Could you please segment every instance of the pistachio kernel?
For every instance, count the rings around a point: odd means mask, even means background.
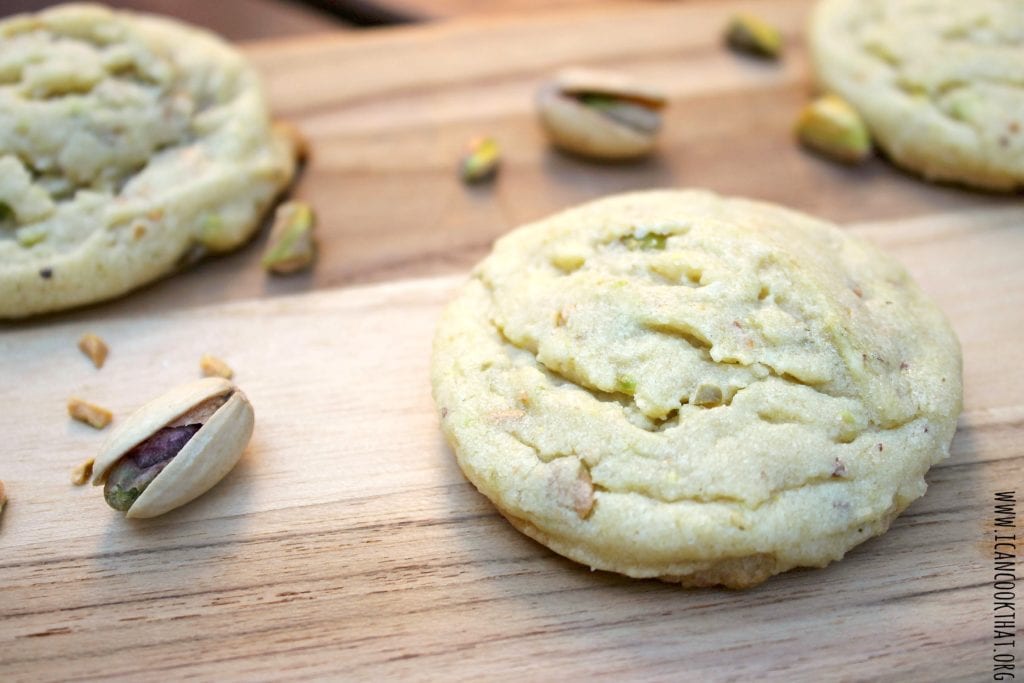
[[[108,473],[104,487],[104,498],[111,507],[122,512],[127,511],[150,484],[201,428],[202,424],[190,424],[177,427],[164,427],[126,453]]]
[[[796,132],[799,139],[804,145],[829,157],[851,164],[861,162],[869,156],[872,146],[870,135],[864,122],[856,110],[840,97],[830,94],[819,98],[807,105],[800,114],[796,126]]]
[[[222,251],[230,247],[232,242],[226,234],[224,220],[219,214],[213,213],[205,215],[200,222],[198,240],[203,247],[213,252]]]
[[[46,229],[38,225],[32,225],[23,227],[17,230],[15,234],[19,246],[26,248],[30,248],[45,241],[48,236]]]
[[[465,183],[472,184],[490,180],[496,176],[501,159],[501,149],[494,137],[480,137],[475,139],[469,144],[467,152],[463,158],[460,167],[460,176]]]
[[[648,233],[642,237],[628,236],[621,240],[624,245],[630,250],[665,250],[668,235],[653,233]]]
[[[265,270],[277,274],[290,274],[309,267],[314,260],[316,248],[312,233],[315,226],[315,215],[312,209],[307,203],[300,201],[289,201],[278,207],[267,245],[261,260],[261,264]]]
[[[723,394],[719,386],[708,384],[702,384],[696,389],[692,403],[695,405],[705,407],[714,407],[722,404]]]
[[[728,25],[725,34],[726,44],[733,50],[754,56],[770,59],[776,59],[780,55],[782,47],[782,36],[777,28],[755,16],[741,13],[733,16]]]
[[[621,392],[629,394],[633,394],[636,390],[637,384],[635,378],[629,375],[622,375],[617,378],[616,385],[617,389]]]
[[[597,110],[603,115],[640,132],[653,134],[657,132],[661,125],[660,107],[656,107],[645,101],[638,101],[627,99],[620,99],[604,94],[589,94],[585,93],[578,96],[579,101],[587,107]]]

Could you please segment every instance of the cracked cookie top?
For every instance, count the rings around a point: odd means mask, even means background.
[[[90,302],[116,295],[163,274],[207,251],[225,251],[249,237],[270,201],[290,181],[295,167],[292,141],[272,129],[259,78],[241,54],[211,34],[165,18],[75,4],[0,20],[0,317],[15,317]]]
[[[821,0],[816,9],[809,36],[815,68],[822,86],[848,99],[864,117],[881,147],[898,163],[931,179],[955,181],[987,188],[1009,190],[1024,185],[1024,11],[1019,0]]]
[[[923,493],[923,472],[947,453],[961,399],[958,341],[943,317],[891,257],[828,224],[775,206],[699,192],[662,191],[610,197],[517,230],[500,240],[443,316],[435,341],[432,383],[443,426],[466,474],[521,529],[574,559],[638,576],[684,576],[736,558],[761,557],[772,573],[794,565],[824,563],[870,535],[871,526]]]

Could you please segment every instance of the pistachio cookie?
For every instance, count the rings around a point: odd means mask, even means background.
[[[893,161],[932,180],[951,181],[1000,191],[1024,186],[1024,8],[1017,0],[820,0],[809,31],[813,62],[821,85],[848,100],[863,116],[877,141]]]
[[[253,233],[263,213],[294,174],[295,151],[292,139],[272,127],[259,77],[243,56],[215,36],[171,20],[88,5],[65,5],[33,15],[18,15],[0,22],[0,317],[20,317],[112,298],[161,276],[207,252],[222,252],[240,245]]]
[[[829,224],[780,207],[698,191],[658,191],[609,197],[520,228],[500,240],[443,314],[434,342],[431,382],[443,429],[466,476],[519,530],[567,557],[595,568],[692,585],[752,586],[794,566],[822,567],[872,536],[883,533],[895,517],[926,490],[924,475],[932,464],[946,457],[961,407],[961,366],[958,340],[945,319],[897,262],[871,245]]]

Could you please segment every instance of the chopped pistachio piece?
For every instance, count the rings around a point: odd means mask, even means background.
[[[460,171],[463,182],[472,184],[492,179],[496,175],[501,157],[501,150],[496,140],[491,137],[476,138],[470,143],[467,154],[463,158]]]
[[[4,202],[0,202],[0,221],[14,220],[15,216],[14,212],[10,206],[10,205]]]
[[[737,14],[730,20],[725,35],[727,45],[737,51],[764,58],[775,59],[780,55],[782,47],[782,37],[778,29],[757,17],[747,14]]]
[[[301,201],[289,201],[278,207],[266,250],[262,258],[261,263],[265,270],[277,274],[288,274],[310,267],[315,256],[315,243],[313,237],[313,230],[315,226],[315,216],[310,205]]]
[[[108,348],[104,340],[97,335],[92,333],[87,333],[82,335],[78,342],[78,347],[92,362],[97,369],[102,367],[108,354]]]
[[[103,429],[112,421],[112,413],[107,409],[97,405],[89,403],[79,398],[71,398],[68,403],[67,408],[69,416],[76,420],[88,424],[96,429]]]
[[[694,405],[705,407],[714,407],[720,405],[723,399],[722,391],[719,386],[708,384],[701,384],[696,390],[693,401]]]
[[[225,239],[224,222],[222,217],[219,214],[213,213],[204,216],[200,222],[198,240],[202,246],[214,252],[222,250],[226,248],[229,240]]]
[[[796,127],[796,133],[803,144],[828,156],[847,163],[856,163],[862,161],[870,155],[872,145],[870,135],[865,124],[856,110],[840,97],[831,94],[817,99],[806,106],[799,116]]]
[[[635,392],[636,388],[636,380],[632,376],[626,375],[617,377],[617,386],[618,390],[624,393],[631,394]]]
[[[95,460],[94,458],[89,458],[75,467],[72,471],[71,477],[71,481],[74,485],[79,486],[83,485],[91,479],[93,467]]]
[[[200,359],[200,366],[201,372],[204,377],[209,377],[213,376],[231,379],[233,375],[233,369],[222,360],[209,354],[203,354]]]
[[[20,247],[29,248],[46,240],[48,235],[47,230],[41,226],[35,225],[22,227],[16,231],[16,239]],[[0,220],[4,220],[1,215]]]
[[[629,236],[621,240],[627,248],[631,250],[661,250],[665,249],[667,238],[668,236],[661,234],[649,233],[641,237]]]

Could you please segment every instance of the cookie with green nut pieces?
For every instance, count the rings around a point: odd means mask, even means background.
[[[862,115],[879,147],[896,163],[931,180],[954,182],[986,189],[1006,191],[1024,187],[1024,25],[1024,8],[1018,0],[820,0],[813,15],[809,36],[813,64],[821,87],[843,97]]]
[[[248,239],[273,201],[294,175],[296,150],[293,138],[271,124],[259,75],[235,49],[211,34],[165,18],[73,4],[0,21],[0,318],[28,316],[116,297],[185,265],[203,254],[233,249]]]
[[[465,475],[517,529],[566,557],[594,568],[699,586],[750,587],[793,567],[823,567],[867,539],[886,531],[891,521],[926,489],[925,472],[947,455],[961,407],[961,364],[958,340],[944,316],[891,256],[830,224],[778,206],[697,191],[654,191],[603,198],[518,229],[499,240],[444,312],[433,343],[432,384],[441,426]]]

